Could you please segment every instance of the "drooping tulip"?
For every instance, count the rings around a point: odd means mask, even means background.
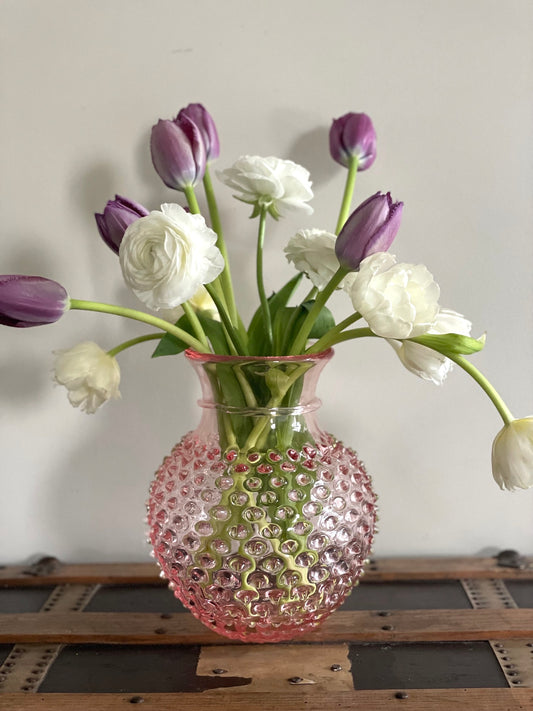
[[[513,420],[502,428],[494,439],[492,451],[492,467],[493,477],[501,489],[512,490],[516,488],[528,489],[533,486],[533,416]]]
[[[358,170],[363,171],[369,168],[376,158],[376,134],[371,120],[366,114],[350,112],[333,121],[329,134],[330,152],[334,160],[347,168],[352,157],[356,157],[358,161]]]
[[[390,193],[384,194],[378,192],[359,205],[347,220],[338,236],[335,247],[337,257],[342,267],[351,271],[357,270],[362,260],[374,253],[386,251],[392,243],[399,229],[403,208],[403,202],[393,202]]]
[[[151,140],[151,152],[153,164],[157,172],[165,184],[172,189],[183,191],[187,188],[195,186],[204,176],[206,164],[206,152],[203,138],[200,130],[194,122],[185,115],[174,120],[159,120],[157,124],[152,127]]]
[[[109,200],[104,209],[103,213],[95,213],[95,218],[99,232],[104,242],[117,254],[125,231],[130,224],[140,218],[150,213],[141,205],[117,194],[114,200]]]
[[[198,128],[202,136],[204,142],[206,157],[207,161],[218,158],[220,153],[220,148],[219,139],[215,123],[212,117],[202,104],[198,103],[192,103],[179,111],[177,119],[185,117],[191,120]]]
[[[421,344],[407,340],[401,341],[389,340],[389,344],[393,347],[404,366],[410,371],[421,378],[439,385],[443,383],[453,366],[452,361],[443,354]],[[461,314],[449,309],[440,309],[431,328],[426,332],[430,334],[444,334],[451,333],[470,336],[472,323]]]
[[[0,324],[15,327],[22,328],[49,324],[58,320],[69,307],[69,297],[63,286],[52,280],[37,276],[17,275],[0,275]]]

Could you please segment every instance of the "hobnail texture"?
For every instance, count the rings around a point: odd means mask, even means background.
[[[216,430],[207,432],[205,424],[183,437],[160,467],[150,488],[148,519],[154,555],[175,595],[204,624],[224,636],[250,642],[274,642],[291,639],[315,628],[340,605],[358,581],[371,548],[376,516],[376,499],[369,477],[355,452],[309,423],[314,436],[302,441],[301,423],[314,416],[310,411],[297,414],[299,447],[240,450],[235,446],[222,450]]]

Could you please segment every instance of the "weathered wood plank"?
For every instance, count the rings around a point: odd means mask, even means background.
[[[435,610],[393,611],[385,618],[374,611],[339,611],[328,618],[320,628],[299,638],[303,642],[345,642],[368,641],[375,642],[398,641],[459,641],[533,638],[533,609],[478,609],[474,610]],[[228,644],[237,643],[222,637],[205,627],[191,615],[180,613],[170,616],[153,613],[49,613],[0,614],[0,643],[90,643],[113,644]]]
[[[249,711],[254,708],[263,711],[303,711],[323,711],[327,709],[341,709],[345,711],[419,711],[462,711],[465,707],[472,711],[530,711],[533,707],[533,689],[448,689],[422,690],[414,689],[405,691],[407,698],[397,698],[397,690],[336,692],[315,694],[312,687],[298,687],[294,692],[281,694],[245,693],[234,694],[228,689],[198,693],[168,694],[24,694],[20,693],[0,695],[0,707],[8,711],[119,711],[141,702],[143,711],[196,711],[200,708],[204,711]]]
[[[494,558],[460,557],[426,558],[379,558],[368,565],[362,583],[409,580],[435,580],[469,578],[533,579],[533,558],[526,558],[527,567],[522,569],[499,567]],[[54,585],[68,583],[95,584],[122,584],[126,583],[164,585],[165,581],[159,577],[159,568],[153,563],[109,563],[75,564],[62,563],[58,561],[51,572],[35,575],[28,573],[29,566],[7,566],[0,569],[0,585],[9,586],[31,586]]]

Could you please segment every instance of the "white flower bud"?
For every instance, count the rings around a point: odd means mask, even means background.
[[[54,366],[55,381],[67,388],[69,401],[75,407],[79,407],[88,414],[92,414],[109,399],[119,397],[120,370],[116,359],[93,342],[87,341],[79,344],[70,349],[55,352],[57,356]]]

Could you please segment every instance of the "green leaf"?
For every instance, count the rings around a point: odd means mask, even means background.
[[[335,326],[335,320],[330,310],[325,305],[319,313],[315,321],[309,334],[309,338],[314,339],[318,339],[323,336]],[[305,316],[309,312],[314,305],[315,301],[311,300],[303,303],[301,306],[306,311]]]
[[[260,306],[253,316],[248,329],[248,345],[251,354],[259,355],[263,355],[266,341],[262,308]],[[284,308],[296,290],[304,274],[299,272],[284,285],[278,292],[274,292],[268,299],[272,321],[274,321],[278,310]]]
[[[225,334],[224,328],[221,322],[208,317],[205,313],[200,311],[196,313],[203,329],[212,346],[215,353],[220,354],[229,354],[230,352]]]
[[[484,335],[477,339],[471,337],[453,333],[447,334],[427,334],[407,340],[426,346],[445,355],[468,355],[482,350],[485,344],[486,339]]]
[[[187,349],[189,346],[172,334],[166,333],[159,342],[151,357],[153,358],[170,355],[175,355],[180,353]],[[182,315],[175,325],[194,336],[191,330],[189,321],[186,315]]]
[[[277,311],[273,324],[273,331],[274,343],[280,344],[280,349],[281,354],[285,354],[287,346],[293,341],[296,334],[300,329],[307,315],[315,303],[313,299],[295,307],[285,307]],[[309,338],[315,339],[319,339],[335,326],[334,318],[330,310],[324,306],[317,317],[312,327]]]

